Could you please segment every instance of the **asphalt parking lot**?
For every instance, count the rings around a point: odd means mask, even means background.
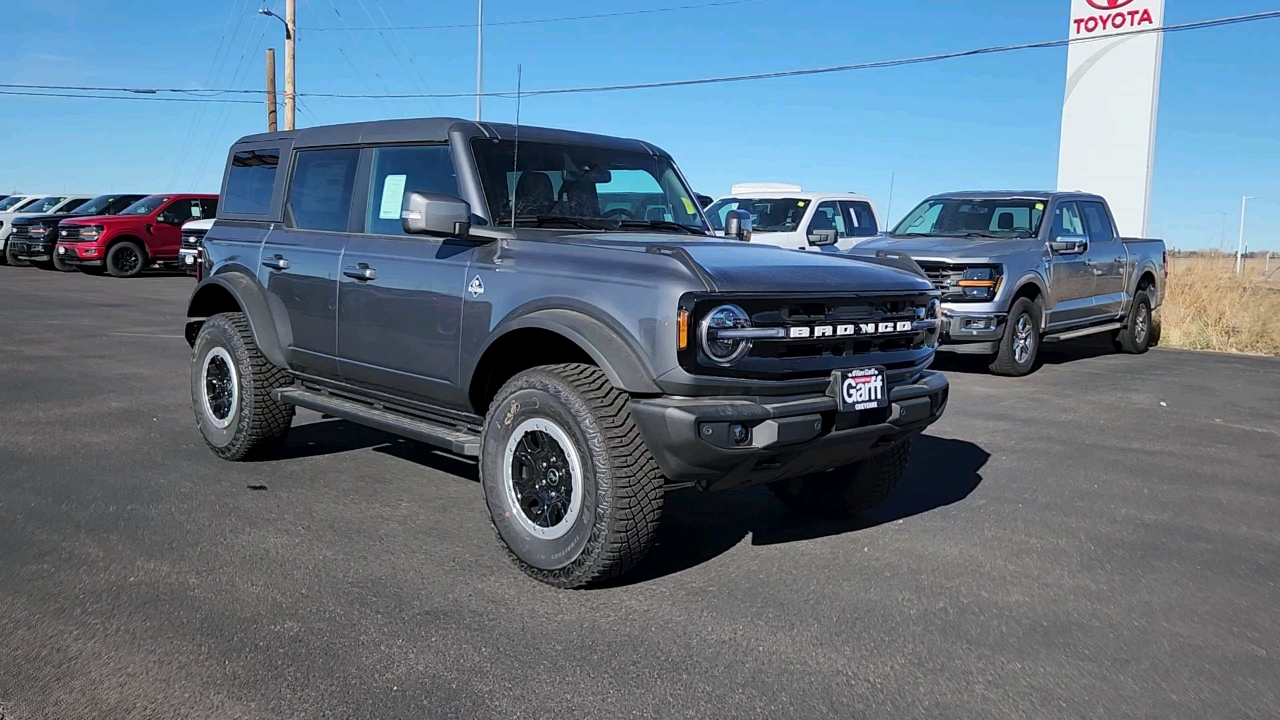
[[[487,524],[474,465],[410,442],[310,413],[300,414],[286,449],[272,462],[232,466],[205,449],[190,413],[187,346],[180,336],[191,278],[158,275],[127,281],[0,266],[0,719],[530,717],[582,718],[1231,718],[1280,717],[1280,361],[1156,350],[1142,357],[1120,356],[1082,344],[1052,353],[1036,375],[1014,381],[948,363],[954,391],[947,417],[918,442],[907,480],[890,503],[857,524],[806,523],[790,516],[761,488],[720,495],[672,493],[658,547],[634,575],[603,589],[567,593],[539,585],[507,565]]]

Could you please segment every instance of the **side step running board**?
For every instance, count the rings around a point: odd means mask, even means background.
[[[1092,327],[1046,336],[1043,339],[1044,342],[1053,342],[1064,341],[1099,333],[1112,331],[1121,329],[1125,326],[1121,322],[1117,322],[1100,326]]]
[[[480,436],[465,430],[381,409],[365,404],[321,393],[295,388],[277,390],[274,395],[282,402],[311,410],[446,449],[458,455],[476,457],[480,456]]]

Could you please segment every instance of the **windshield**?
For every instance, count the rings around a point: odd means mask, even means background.
[[[66,196],[49,196],[39,199],[34,203],[23,206],[19,208],[25,212],[34,213],[48,213],[66,200]]]
[[[752,232],[793,232],[799,229],[810,201],[802,199],[786,198],[754,199],[725,198],[712,205],[706,212],[714,229],[723,231],[725,218],[730,210],[740,209],[748,211],[752,214]]]
[[[11,210],[21,203],[28,202],[32,200],[31,198],[24,196],[13,196],[0,201],[0,212]]]
[[[476,137],[472,146],[490,213],[496,225],[511,224],[514,208],[515,224],[535,225],[560,224],[590,229],[625,230],[659,230],[705,233],[707,229],[694,194],[682,181],[670,159],[645,153],[595,147],[521,141],[517,164],[514,141],[496,141]]]
[[[978,236],[998,238],[1031,238],[1038,235],[1046,204],[1044,200],[1015,198],[985,199],[935,198],[923,202],[906,216],[893,231],[894,236],[930,235],[937,236]]]
[[[110,210],[112,206],[122,199],[122,196],[114,195],[102,195],[92,199],[80,206],[76,211],[83,214],[98,215],[110,214]]]
[[[127,208],[121,211],[120,215],[150,215],[170,199],[170,196],[149,196],[131,205]]]

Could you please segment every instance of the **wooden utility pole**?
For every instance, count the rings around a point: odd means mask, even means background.
[[[266,53],[266,74],[268,132],[276,132],[278,128],[277,123],[276,67],[275,62],[275,48],[267,48]]]
[[[296,15],[296,0],[286,0],[285,22],[286,26],[285,69],[285,91],[284,95],[285,107],[285,131],[291,131],[295,129],[295,106],[296,90],[295,67]]]

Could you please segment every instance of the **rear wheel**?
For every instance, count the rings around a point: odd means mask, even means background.
[[[629,396],[614,388],[600,368],[582,363],[538,367],[518,374],[503,386],[489,409],[483,430],[480,475],[492,525],[515,565],[535,579],[560,588],[580,588],[620,575],[638,563],[651,547],[662,511],[664,478],[644,444],[629,412]]]
[[[771,483],[768,488],[790,509],[806,515],[836,519],[853,517],[879,505],[891,496],[905,472],[913,441],[907,440],[882,454],[857,463],[824,473]]]
[[[1146,353],[1152,343],[1154,325],[1150,298],[1147,292],[1143,290],[1136,293],[1132,305],[1125,328],[1114,332],[1114,343],[1117,351],[1132,354],[1141,354]]]
[[[272,391],[292,384],[287,374],[266,360],[258,349],[243,313],[223,313],[208,319],[201,328],[193,349],[191,373],[191,390],[193,406],[198,426],[206,442],[215,454],[226,460],[240,461],[267,458],[287,438],[295,408],[272,398]]]
[[[141,246],[132,241],[122,241],[112,246],[108,251],[106,257],[106,269],[113,277],[122,278],[134,277],[140,273],[145,263],[145,254]]]
[[[1004,335],[1000,341],[998,354],[989,366],[990,371],[997,375],[1014,377],[1023,376],[1031,372],[1034,367],[1040,343],[1040,306],[1028,298],[1020,298],[1011,306]]]

